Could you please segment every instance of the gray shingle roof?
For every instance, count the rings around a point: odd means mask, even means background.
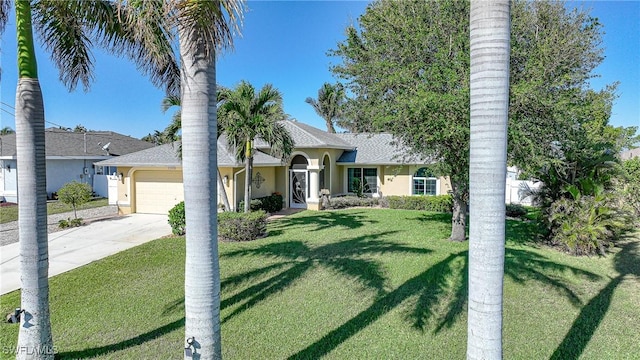
[[[296,148],[318,148],[349,149],[353,149],[353,146],[346,142],[335,134],[332,134],[327,132],[303,123],[295,121],[284,120],[280,122],[290,133],[294,141]],[[269,147],[263,140],[257,139],[254,146],[259,149],[268,149]]]
[[[82,157],[93,156],[97,157],[112,156],[118,156],[150,148],[155,145],[132,137],[109,131],[91,131],[84,133],[72,132],[60,129],[53,128],[45,129],[45,151],[47,157],[57,156],[74,157]],[[1,136],[2,145],[0,148],[0,156],[5,156],[16,157],[16,134],[10,134]],[[108,152],[102,148],[109,143]]]
[[[172,144],[166,144],[141,151],[113,158],[95,163],[95,165],[102,166],[142,166],[157,167],[174,166],[178,167],[182,166],[178,153],[179,141]],[[239,167],[244,165],[236,160],[234,154],[228,150],[225,139],[222,137],[218,140],[217,147],[217,154],[218,166],[225,167]],[[254,166],[260,166],[281,165],[281,160],[271,156],[260,151],[256,151],[254,155]]]
[[[148,166],[152,167],[167,166],[181,166],[181,161],[177,154],[179,143],[176,142],[171,144],[165,144],[140,151],[112,158],[95,163],[95,165],[102,166]]]
[[[393,165],[407,163],[413,163],[420,164],[429,163],[430,161],[413,157],[401,146],[397,144],[392,135],[387,133],[375,134],[359,134],[345,133],[336,135],[354,147],[354,150],[346,151],[338,158],[337,163],[342,164]]]

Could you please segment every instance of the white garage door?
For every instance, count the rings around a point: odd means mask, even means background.
[[[162,214],[168,214],[168,211],[178,203],[184,200],[183,190],[182,175],[181,171],[148,171],[138,171],[134,173],[134,177],[135,181],[136,207],[135,211],[139,213]]]

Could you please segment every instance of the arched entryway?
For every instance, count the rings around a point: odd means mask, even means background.
[[[303,155],[298,154],[293,157],[290,164],[290,176],[289,180],[290,188],[290,202],[289,206],[292,208],[307,208],[307,200],[309,192],[309,176],[307,168],[309,164],[308,159]]]

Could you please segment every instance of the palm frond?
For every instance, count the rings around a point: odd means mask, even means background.
[[[116,22],[108,23],[112,26],[98,27],[103,30],[99,34],[103,45],[114,53],[127,55],[137,65],[139,70],[150,77],[153,84],[159,87],[164,86],[168,94],[180,94],[180,72],[172,44],[174,37],[171,20],[173,11],[170,7],[170,2],[159,0],[143,0],[132,2],[127,2],[120,0],[116,8]]]
[[[8,20],[8,16],[10,12],[11,3],[9,1],[5,0],[0,0],[0,34],[4,34],[3,33]]]
[[[181,105],[181,99],[179,95],[167,95],[162,101],[161,105],[161,109],[164,114],[168,109],[175,106],[178,107],[182,106]]]
[[[198,42],[193,42],[192,46],[202,46],[205,56],[214,56],[218,50],[231,48],[233,44],[233,36],[240,33],[240,27],[242,23],[245,6],[245,0],[215,0],[211,1],[189,0],[170,0],[176,10],[176,15],[175,19],[179,32],[184,34],[189,38],[202,40]]]
[[[39,0],[32,4],[34,26],[46,49],[50,51],[52,60],[59,71],[59,78],[70,90],[74,90],[78,82],[82,82],[84,89],[87,91],[92,80],[93,58],[89,49],[93,45],[82,20],[73,1]]]

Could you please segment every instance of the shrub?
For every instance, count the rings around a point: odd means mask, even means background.
[[[453,200],[451,195],[440,195],[436,196],[387,196],[386,199],[389,208],[394,209],[417,210],[440,212],[452,212]]]
[[[219,238],[225,241],[249,241],[266,236],[267,220],[267,213],[261,210],[245,213],[238,213],[230,212],[220,213],[218,216],[218,234]]]
[[[268,213],[274,213],[282,210],[283,206],[283,199],[282,195],[278,194],[274,194],[269,196],[253,199],[251,200],[250,207],[250,211],[255,211],[262,210]],[[238,211],[244,211],[244,201],[241,201],[238,207]]]
[[[524,217],[528,213],[526,208],[523,206],[519,204],[506,204],[506,216],[509,217],[516,218],[520,218]]]
[[[575,255],[589,255],[596,254],[605,255],[607,247],[611,246],[617,237],[629,228],[630,223],[628,214],[620,211],[613,204],[614,198],[613,194],[601,191],[596,191],[595,195],[591,196],[582,195],[576,187],[571,190],[572,198],[563,198],[552,203],[547,212],[550,229],[550,241],[552,245],[560,246]]]
[[[266,235],[266,224],[267,216],[265,212],[261,210],[248,213],[242,213],[228,212],[218,213],[218,229],[219,237],[226,241],[249,241]],[[181,236],[186,234],[184,201],[175,205],[169,212],[169,219],[168,221],[171,226],[173,234]]]
[[[341,209],[353,207],[373,207],[378,205],[378,199],[376,198],[363,197],[353,196],[345,196],[341,197],[336,197],[331,199],[327,209]]]
[[[172,229],[172,234],[180,236],[186,234],[186,226],[185,215],[184,200],[174,206],[169,212],[168,215],[169,218],[168,221]]]
[[[83,224],[82,220],[84,219],[80,218],[76,218],[72,219],[68,218],[69,219],[65,219],[59,220],[58,224],[59,228],[64,229],[74,227],[78,227],[82,225]]]
[[[87,202],[91,199],[92,193],[92,187],[85,183],[80,183],[76,181],[71,182],[66,184],[58,190],[57,194],[59,201],[72,206],[74,213],[74,218],[77,218],[76,208],[81,205]]]

